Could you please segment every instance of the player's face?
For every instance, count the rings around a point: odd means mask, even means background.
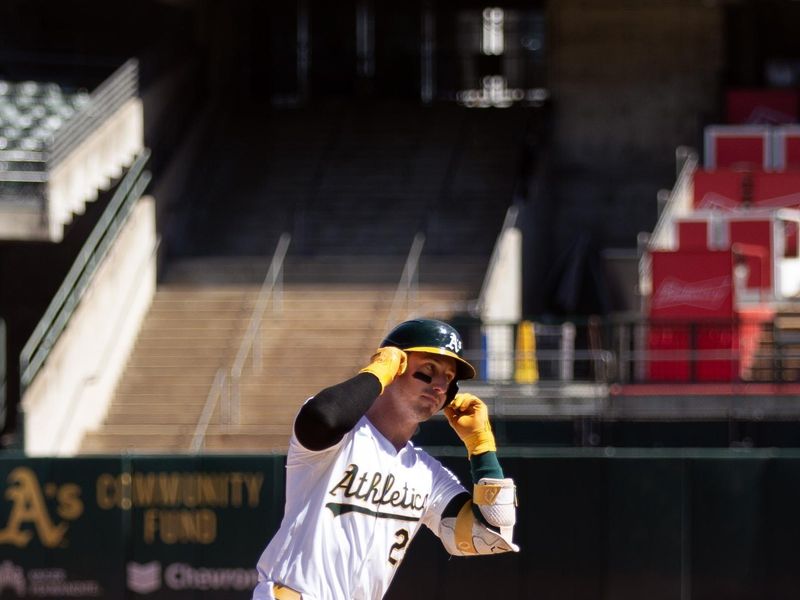
[[[411,397],[410,400],[422,419],[430,418],[444,406],[448,388],[456,375],[456,362],[452,357],[415,352],[409,352],[408,357],[408,365],[404,377],[407,391]]]

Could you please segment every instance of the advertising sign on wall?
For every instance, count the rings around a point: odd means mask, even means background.
[[[284,488],[283,457],[122,457],[118,458],[52,459],[23,459],[0,462],[0,481],[5,488],[0,508],[0,598],[199,598],[249,598],[256,583],[255,563],[282,516]]]

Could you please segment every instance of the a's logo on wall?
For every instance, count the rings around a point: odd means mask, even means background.
[[[78,485],[70,483],[59,485],[47,482],[43,489],[34,472],[27,467],[17,467],[10,472],[7,479],[8,485],[3,497],[12,503],[8,518],[4,528],[0,529],[0,545],[7,544],[26,548],[34,534],[31,528],[35,530],[42,545],[49,548],[66,545],[65,535],[69,526],[68,522],[77,519],[83,512],[84,506],[80,498],[81,490]],[[55,502],[59,522],[55,522],[49,513],[47,503],[48,499]]]
[[[140,594],[148,594],[158,590],[161,586],[161,564],[157,561],[152,561],[145,564],[130,562],[127,565],[127,580],[128,588],[133,591]]]

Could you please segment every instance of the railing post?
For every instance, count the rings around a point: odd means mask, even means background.
[[[233,363],[230,368],[231,385],[229,418],[230,422],[238,424],[240,417],[241,379],[244,367],[251,354],[254,371],[261,368],[262,351],[260,338],[261,324],[264,312],[270,299],[274,300],[274,287],[279,280],[279,273],[282,277],[283,263],[292,237],[285,231],[280,237],[268,270],[261,287],[246,330]]]
[[[414,237],[413,241],[405,262],[404,267],[389,310],[383,330],[387,331],[393,326],[398,313],[403,305],[408,306],[411,284],[416,281],[419,260],[426,238],[425,234],[418,232]]]
[[[198,420],[190,446],[190,450],[197,452],[205,446],[205,440],[207,429],[219,400],[222,399],[222,405],[220,409],[221,415],[224,411],[225,405],[226,372],[224,368],[219,368],[216,373],[201,414]]]

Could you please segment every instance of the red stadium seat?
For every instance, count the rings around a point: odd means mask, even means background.
[[[702,170],[698,169],[693,176],[693,204],[695,209],[716,209],[731,210],[741,205],[743,200],[743,192],[744,180],[747,174],[745,171],[728,169]]]
[[[715,125],[706,127],[705,134],[705,158],[704,162],[706,170],[712,170],[720,168],[742,167],[768,170],[772,169],[772,150],[771,127],[763,125],[741,125],[735,126]]]

